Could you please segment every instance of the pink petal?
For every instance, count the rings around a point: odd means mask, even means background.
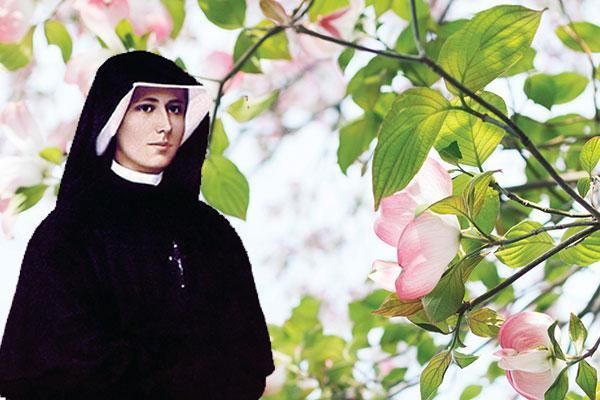
[[[372,267],[373,271],[367,276],[372,280],[384,289],[394,293],[395,289],[395,282],[398,277],[400,273],[400,268],[398,264],[394,262],[390,262],[379,260],[375,260]]]
[[[31,19],[33,12],[33,3],[28,0],[0,0],[0,42],[5,43],[12,43],[17,42],[22,38],[29,28]]]
[[[443,273],[450,262],[455,256],[459,248],[460,230],[455,216],[437,215],[426,211],[407,226],[401,236],[397,248],[398,263],[402,269],[401,273],[396,282],[396,291],[400,299],[408,301],[419,299],[432,291],[439,281]]]
[[[553,383],[560,372],[560,371],[565,365],[564,361],[559,361],[552,369],[541,373],[534,373],[518,371],[507,371],[506,374],[509,382],[517,392],[529,400],[543,400],[545,392]]]
[[[549,326],[554,322],[551,317],[543,313],[527,311],[512,315],[503,324],[498,335],[498,339],[501,347],[514,349],[518,352],[522,352],[540,346],[550,347],[550,340],[547,333]]]
[[[397,246],[399,238],[406,227],[414,218],[415,211],[417,204],[410,194],[400,192],[382,199],[381,204],[381,215],[375,222],[374,229],[377,236],[386,243],[392,246]]]
[[[70,59],[67,64],[66,67],[64,79],[66,83],[76,84],[84,95],[87,95],[91,85],[94,76],[99,66],[111,55],[110,51],[104,49],[100,49],[91,52],[79,55]]]
[[[22,153],[29,153],[37,151],[43,144],[43,137],[40,129],[33,115],[28,108],[26,102],[21,100],[16,102],[9,102],[5,107],[0,114],[0,125],[4,125],[9,130],[0,130]]]
[[[77,0],[73,7],[80,13],[81,19],[84,24],[89,30],[102,39],[110,49],[120,51],[124,50],[124,47],[114,30],[119,21],[129,16],[129,8],[127,0],[113,0],[109,2],[102,0]]]
[[[167,39],[171,33],[173,26],[172,20],[170,15],[161,3],[157,1],[146,1],[142,2],[132,2],[130,5],[130,18],[136,34],[140,36],[149,32],[156,34],[156,40],[160,43]]]
[[[440,163],[431,158],[427,158],[421,168],[410,183],[405,190],[414,196],[419,205],[430,205],[452,194],[452,180],[450,175]]]

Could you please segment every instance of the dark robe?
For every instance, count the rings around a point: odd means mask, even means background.
[[[99,69],[85,103],[68,159],[55,208],[36,229],[28,244],[0,350],[0,396],[14,399],[258,399],[264,390],[265,379],[274,369],[269,336],[257,294],[249,261],[241,240],[226,219],[211,207],[199,200],[200,172],[207,146],[208,115],[180,148],[158,186],[125,180],[109,169],[115,146],[114,136],[104,154],[97,156],[94,151],[95,139],[116,105],[135,81],[193,85],[199,84],[167,59],[145,52],[132,52],[112,57]]]

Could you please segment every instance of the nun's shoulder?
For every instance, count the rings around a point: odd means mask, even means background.
[[[74,214],[67,213],[54,209],[41,221],[34,231],[27,245],[27,250],[39,252],[51,251],[56,248],[73,247],[80,243],[85,229],[85,221]]]
[[[207,232],[214,236],[215,233],[222,238],[225,237],[228,239],[240,242],[239,236],[234,228],[226,217],[210,205],[202,201],[199,201],[196,210],[196,214]]]

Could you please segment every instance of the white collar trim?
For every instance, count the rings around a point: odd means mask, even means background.
[[[129,181],[139,183],[148,184],[156,186],[160,183],[162,178],[163,172],[155,174],[142,172],[133,170],[129,168],[123,166],[117,162],[113,158],[111,166],[111,170],[121,177]]]

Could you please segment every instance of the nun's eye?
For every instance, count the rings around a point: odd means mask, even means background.
[[[176,114],[180,114],[183,112],[182,107],[181,105],[177,104],[171,104],[173,105],[169,105],[168,110],[173,113]]]
[[[154,106],[150,104],[142,104],[138,106],[135,108],[138,110],[144,111],[142,112],[148,113],[154,110]]]

